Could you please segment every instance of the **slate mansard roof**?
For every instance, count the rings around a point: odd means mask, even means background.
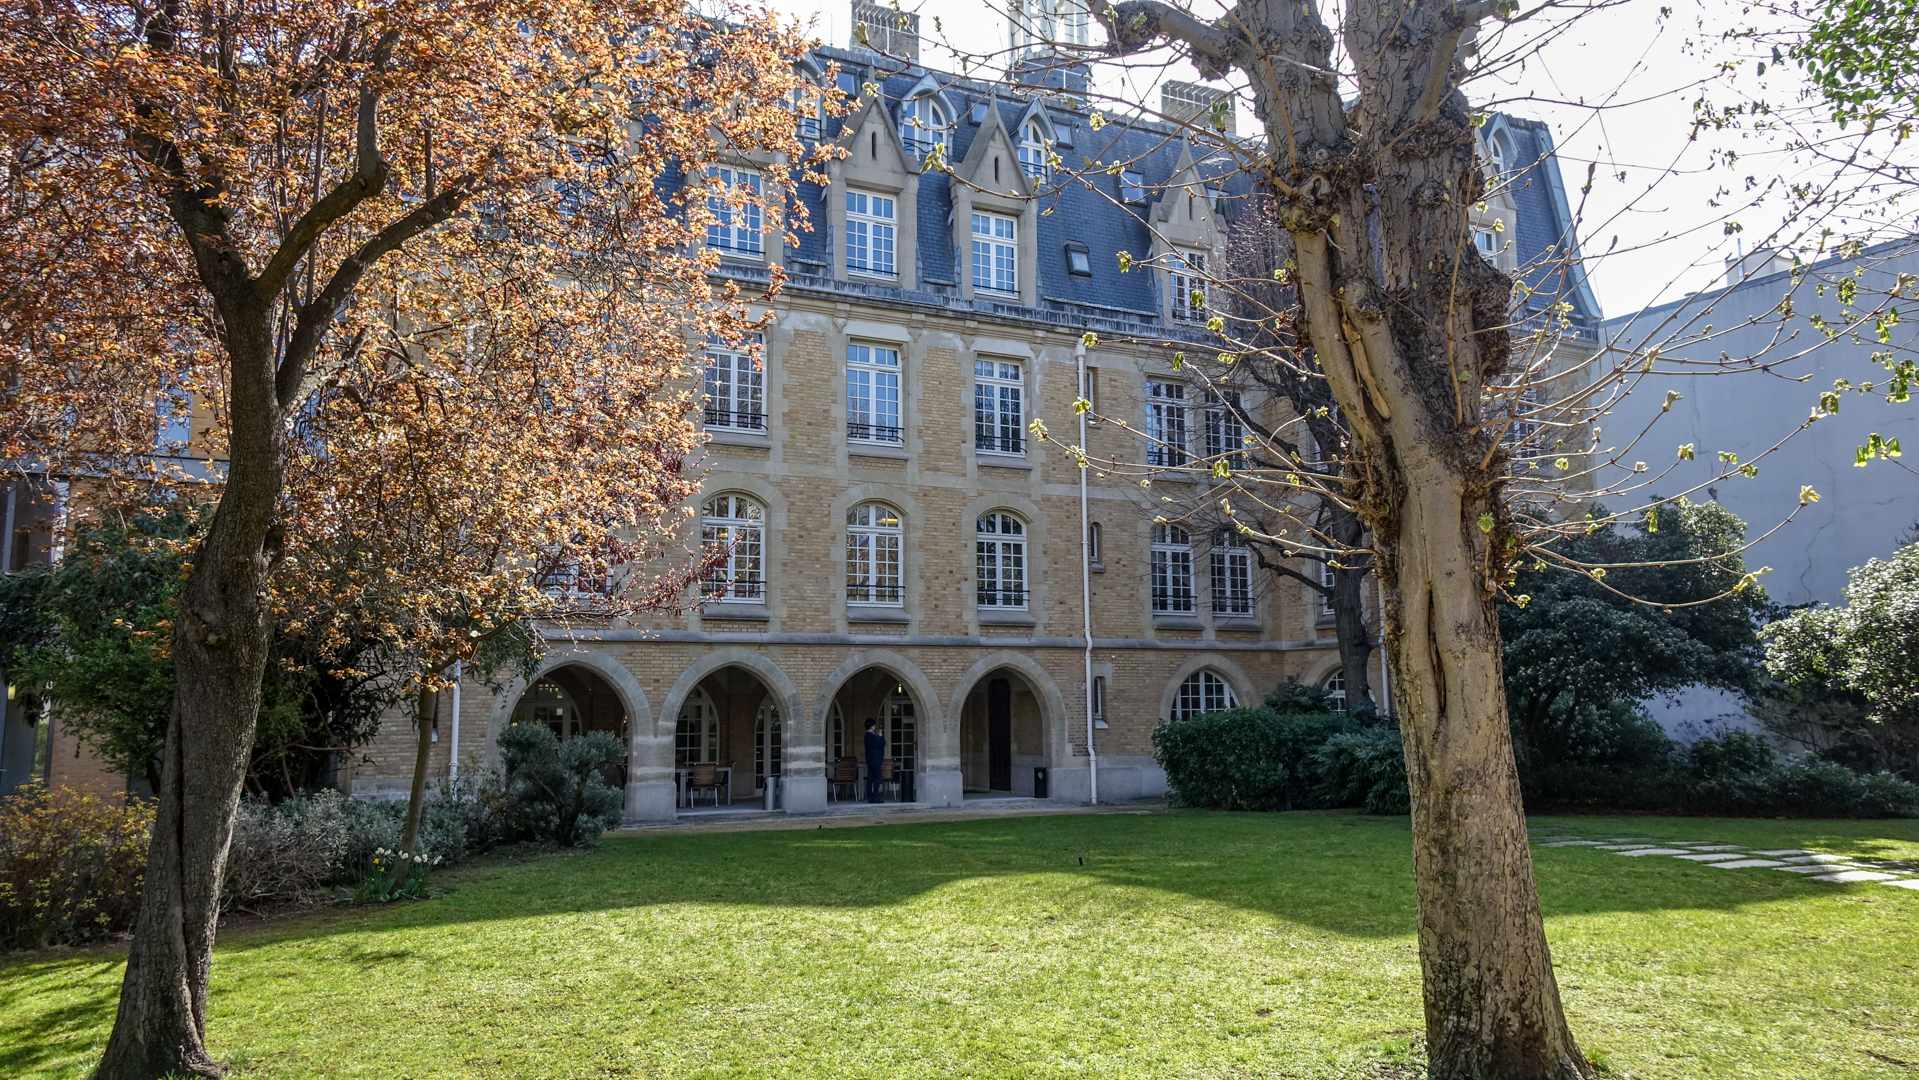
[[[819,68],[837,63],[841,88],[857,97],[868,82],[879,85],[887,115],[897,131],[901,104],[936,84],[953,123],[945,160],[957,168],[983,129],[988,103],[997,104],[1000,124],[1016,143],[1028,117],[1043,114],[1064,169],[1078,172],[1086,160],[1122,163],[1142,177],[1147,200],[1129,204],[1122,199],[1120,176],[1102,171],[1053,180],[1041,187],[1037,233],[1037,307],[999,298],[962,299],[958,285],[968,267],[953,246],[951,177],[930,168],[920,175],[916,226],[917,290],[834,276],[826,188],[811,183],[798,188],[811,227],[784,253],[789,289],[830,293],[908,308],[974,313],[1071,329],[1195,337],[1200,327],[1167,324],[1162,315],[1162,274],[1118,268],[1120,251],[1144,261],[1156,249],[1151,215],[1189,153],[1201,181],[1217,187],[1223,196],[1219,226],[1230,232],[1237,204],[1252,191],[1251,181],[1227,152],[1187,144],[1178,126],[1105,113],[1103,127],[1093,130],[1090,107],[1068,108],[1062,95],[1037,86],[968,79],[856,50],[822,47],[813,54]],[[1533,307],[1568,299],[1575,324],[1591,334],[1600,322],[1599,309],[1577,268],[1577,243],[1549,132],[1543,124],[1495,114],[1486,131],[1509,141],[1514,179],[1510,186],[1518,220],[1513,241],[1518,264],[1538,297]],[[1070,274],[1064,252],[1069,243],[1087,247],[1092,275]],[[821,140],[835,140],[860,111],[823,121]],[[1573,273],[1550,265],[1556,252],[1573,255]],[[749,279],[758,276],[752,268],[729,267],[727,273]]]

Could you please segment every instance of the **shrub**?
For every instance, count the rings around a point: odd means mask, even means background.
[[[1282,714],[1266,708],[1239,708],[1160,723],[1153,733],[1155,757],[1165,771],[1175,798],[1184,805],[1240,810],[1280,810],[1319,807],[1325,802],[1315,753],[1333,733],[1355,730],[1357,722],[1339,713]]]
[[[1358,730],[1335,733],[1315,752],[1315,763],[1321,775],[1324,798],[1333,806],[1361,806],[1367,813],[1385,815],[1410,814],[1410,796],[1400,733],[1395,727],[1369,727]]]
[[[604,829],[619,825],[623,806],[622,792],[603,781],[600,774],[624,761],[625,750],[617,738],[605,732],[595,732],[561,742],[550,730],[540,723],[509,726],[500,736],[499,746],[504,766],[505,801],[516,832],[529,839],[553,840],[565,847],[596,838]]]
[[[67,788],[49,790],[35,781],[0,801],[0,947],[31,948],[58,942],[75,944],[130,929],[137,911],[153,818],[153,806],[118,795],[104,798]]]
[[[1691,810],[1721,813],[1766,813],[1837,817],[1876,817],[1919,816],[1919,786],[1888,772],[1863,774],[1809,754],[1781,759],[1769,740],[1749,732],[1733,732],[1713,738],[1701,738],[1683,751],[1680,764],[1686,780],[1685,799]]]
[[[227,906],[257,900],[287,899],[340,880],[349,843],[347,801],[335,790],[323,790],[313,794],[296,794],[276,804],[252,797],[243,800],[237,812],[223,892]]]
[[[346,844],[341,870],[346,880],[357,881],[373,866],[377,852],[383,849],[396,852],[400,849],[407,808],[405,800],[377,801],[346,801]],[[427,799],[423,806],[415,853],[430,861],[454,862],[462,856],[466,847],[466,828],[460,809],[452,800],[443,797]]]

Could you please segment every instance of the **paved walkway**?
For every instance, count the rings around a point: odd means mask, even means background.
[[[609,837],[624,837],[765,831],[836,829],[888,824],[927,823],[1081,814],[1148,814],[1165,811],[1162,799],[1142,803],[1093,806],[1052,804],[1040,800],[976,800],[954,809],[920,809],[911,804],[884,804],[886,809],[876,809],[863,804],[814,815],[791,817],[781,814],[740,815],[728,821],[726,815],[700,816],[684,815],[675,823],[613,830],[603,834]]]
[[[1804,849],[1752,849],[1736,845],[1697,841],[1668,841],[1650,837],[1583,838],[1561,828],[1530,829],[1532,842],[1541,848],[1590,847],[1633,858],[1671,858],[1727,870],[1765,870],[1797,874],[1816,881],[1836,883],[1880,883],[1919,892],[1919,863],[1858,858],[1812,852]]]

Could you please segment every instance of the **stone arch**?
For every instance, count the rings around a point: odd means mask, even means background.
[[[1210,669],[1225,678],[1242,706],[1258,705],[1265,695],[1254,692],[1254,685],[1241,668],[1225,655],[1217,652],[1205,652],[1193,656],[1178,668],[1165,685],[1157,718],[1162,719],[1170,716],[1181,684],[1191,675],[1203,669]]]
[[[1058,686],[1042,666],[1025,653],[1012,650],[998,650],[983,657],[960,676],[944,714],[957,719],[962,715],[966,698],[981,679],[996,669],[1010,669],[1019,673],[1033,689],[1041,707],[1042,722],[1047,730],[1045,740],[1051,761],[1057,765],[1070,757],[1066,732],[1070,711]]]
[[[808,734],[803,725],[806,720],[798,688],[778,665],[759,651],[741,646],[723,646],[706,651],[676,679],[663,698],[657,734],[666,740],[670,748],[673,731],[668,725],[677,722],[680,709],[686,698],[703,678],[726,667],[737,666],[752,672],[772,694],[785,717],[783,737],[790,741],[792,736]]]
[[[530,676],[509,678],[495,693],[488,720],[487,764],[496,767],[499,763],[498,738],[509,724],[513,709],[531,686],[550,671],[567,666],[580,666],[592,671],[614,688],[628,719],[628,784],[638,781],[643,773],[657,766],[658,748],[654,745],[655,723],[649,699],[640,683],[622,663],[603,651],[578,642],[554,643],[542,657],[539,665]],[[669,735],[665,748],[665,767],[671,772],[671,740]]]
[[[889,649],[867,648],[852,652],[823,680],[808,721],[812,731],[820,733],[815,741],[820,745],[823,763],[825,725],[830,709],[842,686],[861,671],[879,667],[908,688],[916,702],[919,781],[917,791],[919,802],[956,806],[961,800],[958,778],[959,760],[959,738],[946,716],[943,702],[926,675],[911,660]]]
[[[1313,663],[1306,671],[1299,676],[1302,683],[1313,686],[1320,686],[1333,674],[1341,670],[1344,664],[1335,650],[1331,655],[1322,657]]]

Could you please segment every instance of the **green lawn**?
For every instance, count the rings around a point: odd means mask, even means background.
[[[440,876],[434,900],[376,908],[336,908],[225,933],[214,972],[212,1048],[246,1077],[579,1077],[1136,1078],[1405,1076],[1421,1019],[1406,820],[1340,815],[1180,814],[1049,817],[702,835],[657,833],[608,841],[598,853],[479,863]],[[1613,1074],[1640,1078],[1919,1076],[1919,893],[1873,884],[1835,885],[1762,869],[1720,870],[1664,857],[1632,859],[1586,848],[1536,849],[1538,873],[1562,987],[1581,1044]],[[108,1031],[121,960],[102,949],[0,961],[0,1076],[81,1076]],[[1911,858],[1919,855],[1919,822],[1540,819],[1593,837],[1649,836]]]

